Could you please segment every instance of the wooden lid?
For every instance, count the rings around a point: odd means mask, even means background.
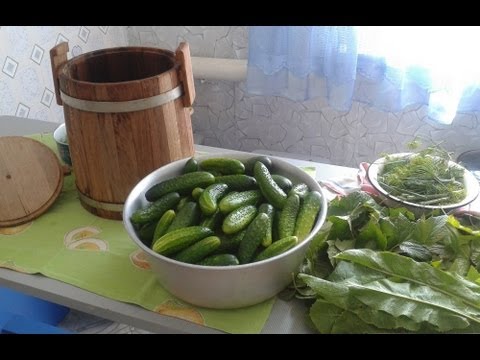
[[[54,152],[45,145],[33,139],[17,136],[0,137],[0,227],[15,226],[30,221],[44,213],[56,200],[63,187],[63,171],[58,159]]]

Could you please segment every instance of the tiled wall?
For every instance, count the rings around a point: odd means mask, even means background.
[[[125,27],[107,26],[1,26],[0,34],[0,115],[14,115],[60,123],[64,121],[63,108],[57,105],[55,99],[49,51],[53,47],[60,42],[68,41],[70,50],[69,57],[76,56],[85,52],[108,47],[127,45],[126,32]]]
[[[245,92],[245,84],[220,81],[197,81],[195,85],[197,94],[193,124],[195,132],[205,136],[204,144],[248,151],[264,149],[271,153],[287,152],[298,158],[318,160],[334,164],[355,166],[362,161],[373,161],[383,152],[405,151],[404,145],[417,134],[438,141],[444,141],[444,146],[457,155],[464,151],[480,147],[480,114],[458,114],[451,126],[440,125],[427,119],[425,107],[413,107],[398,113],[386,113],[356,102],[348,113],[342,113],[330,108],[322,98],[303,102],[295,102],[285,98],[277,97],[251,96]],[[185,27],[181,26],[165,27],[128,27],[127,32],[130,45],[142,45],[157,46],[174,50],[180,41],[188,40],[193,56],[247,58],[248,34],[246,27],[233,26],[201,27]],[[368,88],[367,84],[359,89]]]

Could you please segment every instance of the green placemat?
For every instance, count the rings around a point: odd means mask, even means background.
[[[125,302],[136,304],[165,315],[174,316],[217,329],[232,333],[260,333],[274,305],[274,299],[250,307],[232,310],[215,310],[196,307],[182,302],[171,295],[160,286],[138,248],[128,236],[121,221],[108,220],[92,215],[81,206],[75,188],[73,175],[65,177],[63,191],[48,212],[30,223],[13,228],[0,228],[0,266],[28,273],[40,273],[48,277],[62,281],[103,296]],[[55,144],[51,134],[31,136],[48,145],[56,152]]]

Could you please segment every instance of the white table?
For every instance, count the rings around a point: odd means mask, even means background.
[[[51,279],[41,275],[30,275],[0,268],[0,285],[49,301],[53,302],[100,317],[157,333],[221,333],[221,331],[197,325],[193,323],[179,319],[158,314],[144,309],[138,306],[110,299],[59,281]],[[306,326],[305,318],[307,309],[302,301],[294,300],[288,302],[277,299],[262,333],[308,333],[312,331]],[[58,124],[5,116],[0,116],[0,136],[13,135],[24,135],[42,132],[50,132],[58,126]],[[299,166],[316,166],[317,180],[325,180],[333,177],[356,176],[357,169],[336,166],[293,159],[281,158]],[[233,152],[230,150],[196,145],[196,151],[215,153],[222,152]]]

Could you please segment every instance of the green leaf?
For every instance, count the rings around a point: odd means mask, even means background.
[[[356,245],[357,248],[367,248],[385,250],[387,246],[387,238],[383,233],[380,227],[378,220],[375,216],[371,216],[367,224],[360,229],[357,240]]]
[[[387,240],[387,245],[386,249],[391,249],[393,248],[402,242],[411,239],[411,237],[415,227],[413,222],[408,219],[404,214],[400,213],[395,217],[391,217],[389,218],[385,217],[380,219],[380,226]]]
[[[429,217],[427,220],[423,217],[416,221],[416,225],[414,231],[412,235],[412,240],[418,243],[423,244],[430,245],[440,241],[446,236],[445,230],[448,228],[446,225],[447,224],[448,216],[444,215],[443,216]]]
[[[367,333],[376,333],[383,332],[379,329],[366,323],[362,320],[354,313],[336,306],[330,303],[320,299],[318,299],[312,306],[309,313],[312,321],[320,333],[324,334],[339,333],[339,334],[350,333],[364,334]]]
[[[351,225],[349,216],[331,216],[327,219],[332,225],[330,231],[328,235],[328,239],[332,239],[334,240],[338,239],[342,240],[347,239],[352,239],[353,235],[351,231]]]
[[[387,278],[377,281],[361,285],[353,284],[349,287],[354,297],[369,307],[374,310],[386,312],[396,318],[402,317],[406,317],[418,324],[427,323],[441,332],[457,329],[467,329],[470,325],[480,330],[480,312],[469,306],[457,298],[452,298],[445,294],[437,292],[426,286],[408,282],[401,283],[392,281]]]
[[[478,272],[476,268],[472,266],[470,266],[469,270],[466,277],[469,280],[476,283],[480,284],[480,272]]]
[[[331,282],[329,285],[327,280],[320,279],[304,275],[299,275],[307,285],[311,287],[324,302],[327,302],[336,308],[346,311],[347,312],[340,314],[345,317],[353,316],[354,326],[358,325],[359,318],[365,323],[380,329],[384,329],[398,331],[404,329],[410,331],[418,331],[425,327],[421,322],[417,322],[407,316],[394,316],[384,311],[380,311],[374,307],[369,307],[355,297],[354,289],[356,285],[370,284],[383,279],[383,275],[362,266],[345,262],[341,262],[334,271],[331,276],[331,280],[340,281],[344,282]],[[312,316],[312,321],[316,324],[318,328],[322,327],[321,331],[330,331],[334,332],[332,325],[327,325],[333,319],[313,318]],[[354,328],[348,328],[346,324],[350,324],[347,318],[341,318],[343,332],[352,333],[359,332]],[[342,267],[342,271],[337,271]],[[344,292],[347,287],[348,291]]]
[[[458,219],[451,215],[448,218],[448,223],[457,229],[465,232],[466,233],[480,237],[480,230],[474,230],[470,227],[462,225]]]
[[[335,256],[341,252],[349,249],[353,249],[355,246],[355,240],[340,240],[336,239],[338,240],[327,240],[327,244],[328,246],[327,251],[326,251],[330,262],[333,267],[337,264],[337,259],[336,261]]]
[[[409,258],[390,252],[377,252],[367,249],[353,249],[342,252],[336,256],[336,259],[350,261],[364,266],[384,274],[387,277],[394,276],[413,283],[425,285],[438,292],[463,301],[467,304],[475,308],[480,310],[480,287],[457,275],[449,273],[433,267],[425,263],[419,263]]]
[[[401,215],[411,221],[415,221],[416,218],[414,213],[403,207],[398,207],[400,208],[388,208],[388,213],[389,217],[393,218],[397,217]]]
[[[382,207],[376,203],[374,199],[371,196],[364,192],[356,191],[351,193],[346,196],[332,200],[329,204],[328,215],[340,216],[349,215],[360,206],[364,207],[366,209],[376,209],[377,211],[381,211]]]
[[[415,260],[418,261],[428,262],[432,260],[432,254],[428,248],[422,245],[413,242],[405,241],[399,245],[397,252],[401,255],[406,256]]]

